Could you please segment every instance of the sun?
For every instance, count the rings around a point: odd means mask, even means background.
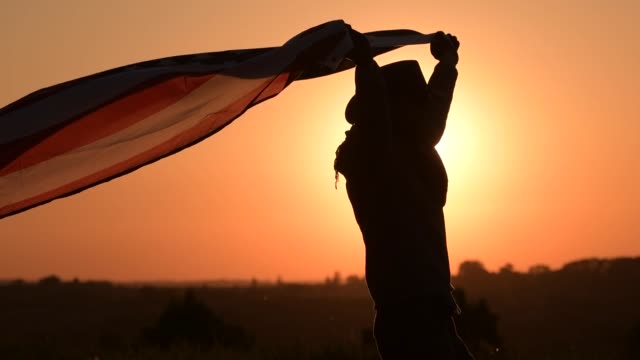
[[[477,127],[473,125],[473,117],[469,115],[462,101],[455,101],[454,101],[447,120],[447,125],[443,136],[440,142],[436,145],[436,149],[443,161],[448,173],[453,174],[460,178],[469,178],[465,175],[472,173],[477,166],[476,161],[476,154],[478,134],[477,133]]]

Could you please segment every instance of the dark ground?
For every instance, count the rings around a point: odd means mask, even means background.
[[[116,285],[106,282],[64,282],[55,277],[48,277],[36,283],[13,281],[0,285],[0,359],[135,359],[140,358],[179,359],[376,359],[375,348],[371,334],[373,311],[365,283],[356,277],[313,285],[281,283],[218,287],[205,286],[175,287]],[[609,260],[590,259],[570,263],[555,272],[544,266],[532,267],[528,273],[515,272],[507,265],[497,273],[487,272],[479,262],[463,262],[454,283],[459,289],[456,294],[464,313],[458,320],[459,330],[479,359],[640,359],[640,257]]]

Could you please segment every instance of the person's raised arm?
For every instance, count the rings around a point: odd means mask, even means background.
[[[390,136],[391,126],[388,107],[388,98],[386,92],[384,80],[379,67],[373,58],[369,42],[363,34],[351,29],[351,37],[354,44],[354,48],[348,56],[356,63],[355,78],[355,83],[356,91],[354,103],[347,110],[346,116],[350,122],[357,123],[358,127],[372,137],[371,140],[382,142],[387,142]]]
[[[431,146],[435,146],[440,140],[444,132],[449,111],[458,74],[456,67],[458,60],[458,53],[459,43],[456,37],[439,31],[431,45],[431,53],[439,62],[435,67],[428,83],[428,91],[425,117],[421,123],[420,135]]]

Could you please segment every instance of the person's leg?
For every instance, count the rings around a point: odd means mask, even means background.
[[[455,360],[457,351],[454,336],[455,330],[451,328],[453,324],[448,316],[441,315],[437,316],[425,308],[424,304],[402,304],[404,305],[387,306],[377,309],[374,327],[374,335],[380,356],[384,360],[417,359],[450,360]]]

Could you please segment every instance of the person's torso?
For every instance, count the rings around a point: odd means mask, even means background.
[[[366,270],[367,282],[374,300],[383,301],[391,294],[405,294],[409,296],[427,296],[449,291],[450,276],[443,211],[447,192],[447,175],[443,164],[435,149],[423,151],[400,144],[392,144],[388,157],[371,159],[366,152],[351,149],[355,154],[342,153],[343,156],[356,156],[353,160],[361,164],[345,174],[349,197],[366,246]],[[347,148],[340,151],[351,151]]]

